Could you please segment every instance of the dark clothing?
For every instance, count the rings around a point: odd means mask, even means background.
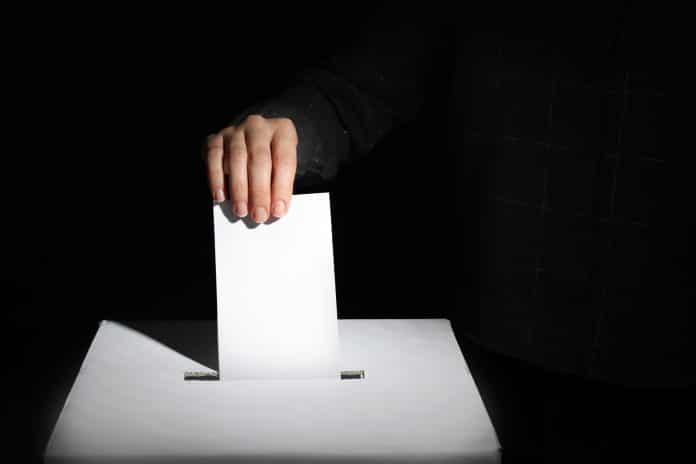
[[[441,132],[431,134],[436,140],[446,136],[448,153],[407,153],[404,162],[424,163],[424,173],[455,170],[456,179],[451,198],[458,220],[451,225],[454,242],[448,259],[452,275],[442,285],[455,287],[456,301],[449,316],[457,333],[499,352],[552,369],[634,386],[682,385],[696,382],[692,308],[693,292],[687,272],[693,213],[686,200],[693,195],[671,133],[680,115],[671,108],[678,92],[669,86],[672,40],[667,22],[655,11],[605,2],[601,9],[576,11],[564,5],[536,10],[527,4],[518,11],[471,11],[460,25],[449,24],[447,11],[437,18],[398,7],[406,19],[377,15],[353,48],[339,53],[320,66],[302,73],[286,93],[250,110],[269,116],[292,117],[300,135],[298,176],[334,177],[343,162],[368,153],[390,130],[418,116],[431,86],[451,86]]]
[[[696,453],[692,447],[692,433],[696,420],[696,396],[691,388],[644,388],[613,385],[547,370],[519,360],[494,353],[464,338],[459,338],[461,347],[501,444],[503,464],[524,463],[578,463],[669,462],[692,462]]]

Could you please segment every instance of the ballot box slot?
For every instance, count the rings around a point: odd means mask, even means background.
[[[219,373],[212,371],[188,371],[184,373],[184,381],[215,381],[219,380]],[[340,372],[340,380],[346,380],[365,379],[365,370],[344,370]]]
[[[219,380],[219,373],[212,371],[188,371],[184,373],[184,380],[189,381],[215,381]]]

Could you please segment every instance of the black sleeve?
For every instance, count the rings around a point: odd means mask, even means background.
[[[293,120],[298,132],[298,177],[318,175],[322,180],[330,180],[335,176],[341,163],[369,152],[381,138],[394,128],[416,117],[424,99],[425,81],[436,55],[432,50],[443,41],[443,26],[433,14],[426,15],[419,11],[410,11],[400,4],[398,9],[385,7],[373,14],[359,30],[351,46],[337,52],[330,58],[298,74],[285,92],[243,112],[235,121],[239,121],[249,114],[260,114],[266,117],[287,117]]]

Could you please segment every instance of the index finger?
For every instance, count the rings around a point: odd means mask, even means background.
[[[210,134],[207,139],[207,145],[205,158],[210,190],[215,203],[219,203],[225,200],[224,187],[223,157],[224,153],[223,144],[223,136],[220,134]]]
[[[272,177],[271,194],[272,200],[271,204],[273,216],[280,217],[287,214],[292,196],[297,163],[297,137],[292,123],[286,120],[282,120],[278,122],[271,144],[272,158]]]

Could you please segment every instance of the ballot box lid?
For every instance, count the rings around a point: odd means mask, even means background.
[[[103,320],[91,345],[54,428],[45,453],[45,462],[199,462],[343,462],[498,462],[498,440],[448,320],[444,319],[339,319],[341,370],[364,370],[365,378],[341,379],[338,371],[335,379],[184,381],[184,372],[210,368],[126,324]],[[165,332],[168,322],[161,322]]]

